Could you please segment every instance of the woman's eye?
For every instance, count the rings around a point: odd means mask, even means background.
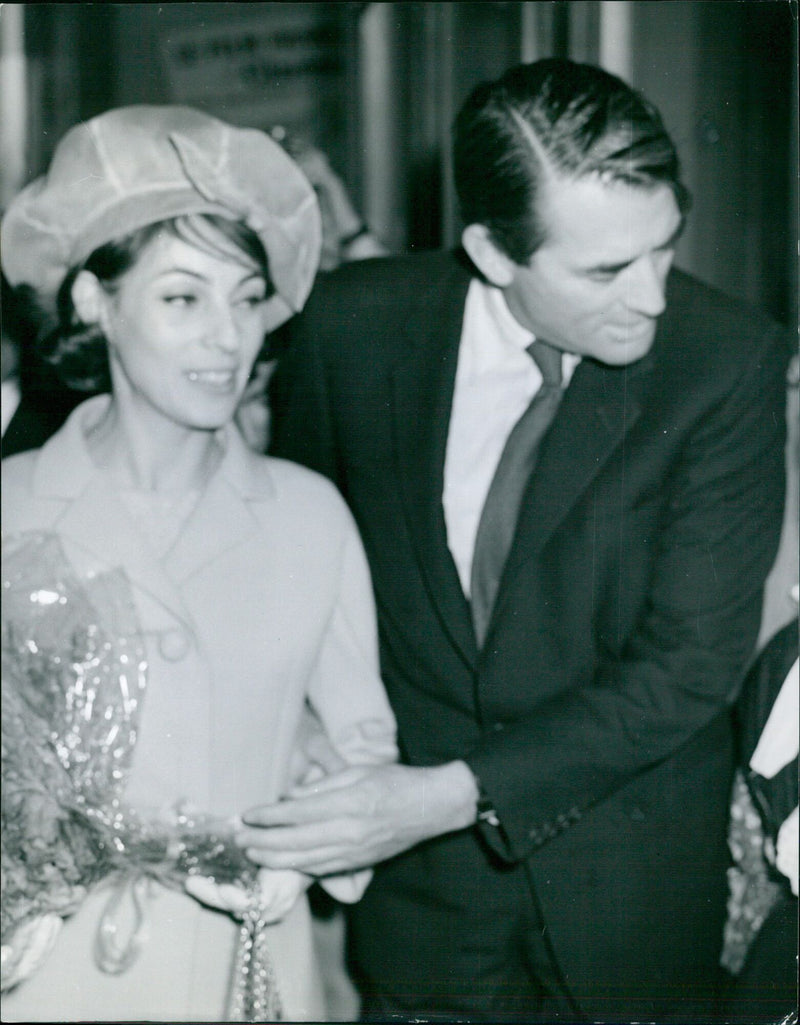
[[[197,302],[197,296],[190,293],[178,293],[165,296],[164,300],[169,306],[186,307],[191,306]]]
[[[260,305],[266,298],[264,288],[259,288],[242,294],[237,301],[241,304],[253,306]]]

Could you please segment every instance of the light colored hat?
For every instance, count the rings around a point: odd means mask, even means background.
[[[284,319],[303,308],[318,266],[321,241],[320,217],[315,193],[303,173],[277,142],[261,131],[234,127],[200,111],[181,106],[134,105],[111,110],[70,129],[56,147],[48,172],[24,188],[9,205],[2,222],[2,267],[11,285],[30,284],[46,304],[51,305],[68,271],[89,256],[97,247],[149,224],[185,214],[211,213],[242,220],[258,234],[265,248],[278,303],[286,306]]]

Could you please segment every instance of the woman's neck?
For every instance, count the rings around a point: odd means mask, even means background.
[[[112,396],[104,417],[88,429],[86,440],[93,461],[112,477],[120,487],[157,492],[170,492],[194,490],[203,486],[219,463],[223,451],[213,431],[191,428],[172,422],[154,410],[132,409]]]

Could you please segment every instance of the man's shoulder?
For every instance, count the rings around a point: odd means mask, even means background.
[[[470,271],[463,258],[456,251],[429,250],[399,255],[354,261],[343,265],[334,271],[319,276],[312,295],[312,303],[339,299],[360,304],[399,303],[410,299],[423,300],[428,296],[441,293],[442,288],[462,288],[469,282]]]
[[[747,335],[752,336],[780,333],[784,330],[769,317],[767,313],[700,280],[687,272],[675,268],[670,276],[667,293],[667,306],[664,319],[678,328],[689,329],[719,338],[721,334]]]
[[[721,291],[682,271],[673,270],[668,283],[666,309],[660,320],[655,356],[665,374],[673,367],[680,380],[691,378],[698,381],[711,382],[724,389],[732,386],[733,380],[751,375],[770,367],[779,375],[783,375],[791,350],[791,343],[787,329],[771,319],[767,313]]]

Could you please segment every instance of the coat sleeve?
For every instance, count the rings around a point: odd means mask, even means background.
[[[785,358],[775,338],[764,340],[750,365],[741,367],[735,388],[695,429],[670,480],[664,482],[669,494],[646,609],[618,658],[601,662],[585,684],[556,697],[496,734],[486,735],[467,758],[498,814],[501,827],[483,829],[488,842],[508,861],[523,858],[578,820],[590,807],[648,769],[673,755],[733,702],[757,637],[764,583],[777,549],[784,494],[784,452]]]
[[[346,524],[342,546],[338,593],[327,626],[308,694],[309,701],[327,736],[339,755],[350,765],[378,764],[397,760],[396,723],[380,678],[375,607],[366,559],[355,525],[346,513]],[[349,904],[359,900],[372,878],[372,871],[368,869],[325,877],[319,881],[336,900]]]
[[[366,558],[354,524],[348,514],[347,525],[342,547],[338,595],[330,616],[308,692],[309,701],[332,744],[344,760],[350,764],[376,764],[397,760],[395,720],[380,677],[375,609]]]

